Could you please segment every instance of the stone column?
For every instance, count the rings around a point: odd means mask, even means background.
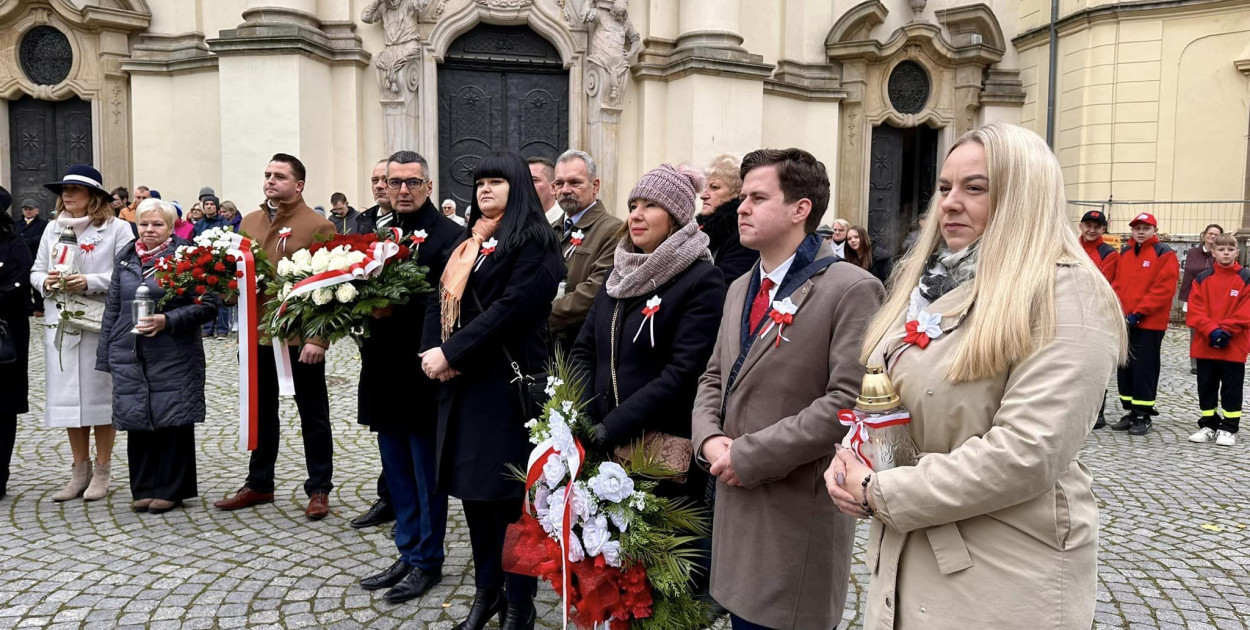
[[[98,154],[104,158],[97,163],[104,179],[112,185],[130,185],[132,172],[131,137],[131,122],[128,74],[121,69],[122,62],[130,57],[127,32],[105,29],[99,33],[99,52],[101,81],[96,121],[99,143]]]

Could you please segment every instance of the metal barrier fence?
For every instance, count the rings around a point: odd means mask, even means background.
[[[1138,213],[1147,212],[1153,214],[1159,222],[1158,229],[1161,235],[1199,235],[1208,224],[1219,224],[1227,232],[1235,232],[1241,227],[1243,217],[1250,206],[1250,200],[1216,201],[1086,201],[1068,200],[1068,209],[1073,222],[1077,222],[1084,213],[1090,210],[1099,209],[1105,213],[1109,219],[1108,234],[1127,234],[1130,230],[1128,224]]]

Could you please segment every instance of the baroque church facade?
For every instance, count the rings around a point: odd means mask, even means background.
[[[276,151],[298,154],[310,171],[305,194],[311,205],[327,205],[331,192],[344,192],[356,207],[369,206],[368,173],[375,162],[397,149],[415,149],[429,159],[437,197],[467,201],[473,167],[483,153],[500,147],[551,158],[568,148],[586,149],[598,160],[604,199],[619,213],[636,177],[663,161],[704,166],[716,153],[742,153],[762,146],[807,148],[827,164],[834,187],[829,215],[866,225],[877,246],[894,251],[928,199],[944,152],[960,133],[998,119],[1021,124],[1050,139],[1063,166],[1070,199],[1248,199],[1247,142],[1250,126],[1250,3],[1234,0],[1057,0],[932,0],[0,0],[0,126],[0,181],[21,201],[51,202],[39,184],[57,178],[67,164],[89,162],[101,169],[107,187],[149,185],[168,199],[192,200],[206,184],[246,211],[261,202],[261,172]],[[1225,224],[1246,225],[1238,205]]]

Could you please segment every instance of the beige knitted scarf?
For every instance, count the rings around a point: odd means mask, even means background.
[[[650,293],[676,276],[697,260],[714,261],[708,247],[711,239],[692,221],[675,232],[662,242],[652,254],[637,253],[628,234],[621,238],[614,253],[614,266],[606,282],[607,294],[616,299],[636,297]]]

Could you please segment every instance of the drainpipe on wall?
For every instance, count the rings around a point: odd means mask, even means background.
[[[1055,114],[1058,52],[1057,47],[1057,22],[1059,15],[1059,0],[1051,0],[1051,16],[1049,24],[1049,58],[1048,81],[1047,116],[1046,139],[1047,143],[1053,150],[1054,146]]]

